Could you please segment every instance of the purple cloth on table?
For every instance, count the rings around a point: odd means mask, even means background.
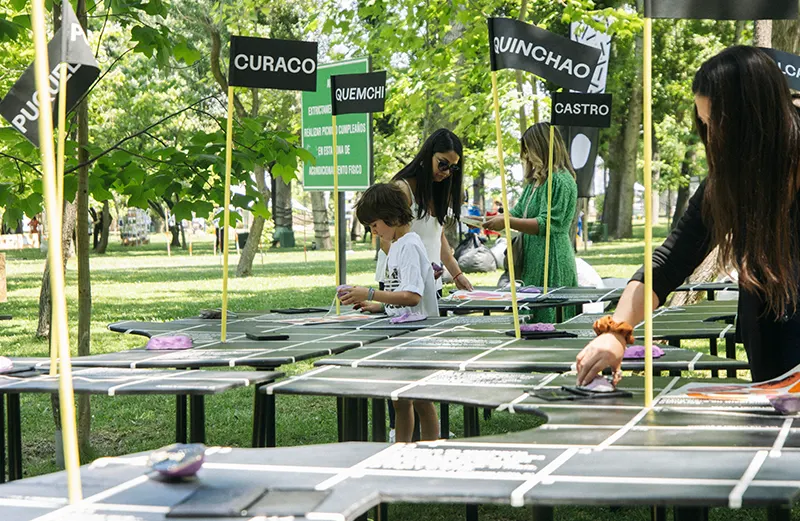
[[[189,349],[193,347],[192,338],[186,335],[173,335],[171,336],[159,336],[150,338],[146,346],[146,349],[151,350],[176,350]]]
[[[769,401],[774,408],[782,414],[794,414],[800,412],[800,396],[793,394],[783,394],[780,395],[769,397]]]
[[[401,315],[395,316],[389,319],[390,324],[407,323],[421,321],[427,319],[427,315],[420,313],[408,312]]]
[[[641,345],[634,345],[626,348],[625,353],[624,351],[623,359],[644,359],[646,354],[645,351],[645,347]],[[652,345],[652,354],[653,358],[659,358],[665,354],[663,350],[656,345]]]
[[[174,478],[179,477],[186,477],[195,475],[203,465],[206,447],[202,444],[198,443],[192,444],[174,444],[155,451],[150,455],[148,462],[149,466],[154,470],[165,476]]]
[[[13,362],[8,358],[0,355],[0,374],[4,374],[9,372],[13,370]]]
[[[525,286],[527,287],[522,287],[518,289],[518,292],[522,293],[535,294],[540,294],[542,293],[542,289],[534,286]]]
[[[533,332],[553,332],[557,330],[553,324],[545,323],[535,323],[531,324],[520,324],[520,331]]]

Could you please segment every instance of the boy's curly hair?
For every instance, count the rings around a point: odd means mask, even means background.
[[[368,227],[377,220],[381,220],[389,226],[401,226],[411,223],[414,218],[409,205],[407,197],[400,187],[393,183],[379,183],[370,187],[364,192],[355,205],[356,216],[361,223]]]

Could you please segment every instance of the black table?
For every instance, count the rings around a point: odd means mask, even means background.
[[[70,508],[65,506],[66,489],[64,472],[0,485],[0,504],[6,521],[29,521],[54,511],[53,519],[74,519],[67,514],[134,515],[142,521],[162,521],[171,508],[201,486],[239,490],[256,486],[268,493],[266,502],[247,512],[251,516],[294,516],[297,521],[352,521],[382,503],[506,504],[532,507],[534,520],[552,519],[554,506],[675,506],[675,520],[705,519],[708,507],[766,507],[770,521],[789,521],[791,504],[800,490],[800,433],[794,417],[777,416],[771,408],[733,405],[693,406],[670,402],[667,393],[689,381],[676,378],[656,378],[655,389],[665,403],[643,408],[641,378],[627,378],[622,385],[633,393],[632,398],[575,402],[544,402],[524,390],[552,388],[571,381],[556,375],[505,375],[497,373],[397,370],[369,370],[331,367],[309,376],[293,378],[291,385],[310,386],[334,375],[360,396],[387,396],[394,392],[405,398],[446,399],[546,417],[547,423],[533,430],[497,436],[410,444],[356,443],[268,449],[208,449],[207,462],[194,481],[167,483],[148,473],[145,455],[102,459],[82,469],[85,502]]]
[[[178,442],[187,442],[187,419],[186,396],[191,396],[189,442],[205,442],[205,396],[219,394],[231,389],[253,385],[257,388],[280,377],[283,373],[244,371],[172,371],[135,369],[87,368],[73,370],[73,386],[75,394],[89,394],[113,396],[130,395],[174,395],[178,397],[176,415],[176,437]],[[22,443],[20,397],[21,393],[58,393],[59,385],[58,378],[36,372],[0,375],[0,423],[2,423],[2,394],[7,397],[9,480],[21,479],[22,475]],[[263,411],[267,404],[261,393],[255,392],[254,432],[265,427],[256,423],[264,420]],[[0,439],[0,482],[5,481],[5,443]],[[5,429],[0,424],[0,435]]]

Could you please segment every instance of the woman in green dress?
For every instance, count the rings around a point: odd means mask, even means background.
[[[522,234],[524,256],[522,273],[516,273],[515,277],[526,285],[543,286],[548,198],[547,189],[550,123],[539,123],[528,128],[522,137],[520,157],[523,167],[525,188],[510,213],[510,227]],[[570,232],[577,208],[577,193],[576,176],[560,133],[556,127],[554,134],[552,195],[548,289],[572,286],[577,286],[577,272]],[[555,311],[551,309],[542,309],[531,312],[530,321],[555,323]],[[490,230],[504,231],[504,218],[501,214],[487,219],[484,227]]]

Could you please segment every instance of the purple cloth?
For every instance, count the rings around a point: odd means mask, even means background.
[[[518,289],[518,292],[522,293],[535,294],[540,294],[542,293],[542,289],[534,286],[525,286],[527,287],[522,287]]]
[[[401,315],[395,316],[389,319],[389,322],[392,324],[405,323],[421,321],[427,319],[427,315],[420,313],[408,312]]]
[[[644,359],[646,354],[644,346],[640,345],[634,345],[626,348],[625,353],[624,351],[623,359]],[[653,358],[659,358],[665,354],[663,350],[656,345],[652,345],[652,354]]]
[[[780,395],[769,397],[769,400],[773,407],[782,414],[795,414],[800,412],[800,397],[795,394],[783,394]]]
[[[0,374],[4,374],[9,372],[13,370],[13,362],[8,358],[0,355]]]
[[[548,323],[535,323],[531,324],[520,324],[520,331],[531,332],[555,332],[556,330],[555,325]]]
[[[192,338],[186,335],[174,335],[170,336],[159,336],[150,338],[146,346],[146,350],[176,350],[189,349],[193,347]]]
[[[595,392],[610,392],[615,390],[614,386],[609,380],[602,376],[598,375],[588,384],[584,386],[579,387],[579,389],[582,389]]]
[[[155,451],[150,455],[148,462],[149,466],[154,470],[165,476],[175,478],[193,476],[199,471],[203,464],[206,449],[205,445],[198,443],[193,444],[174,444]]]

